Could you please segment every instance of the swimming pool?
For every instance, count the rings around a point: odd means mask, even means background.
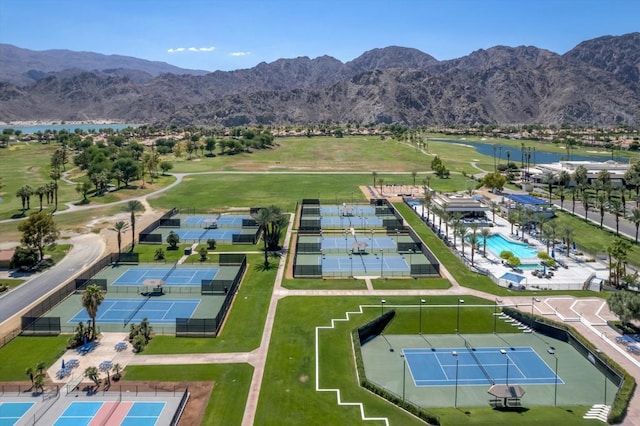
[[[537,258],[537,251],[525,244],[508,240],[498,233],[487,238],[487,242],[486,246],[495,256],[499,257],[502,251],[510,251],[517,257],[521,259],[526,259]],[[479,246],[482,247],[482,238],[479,238]]]

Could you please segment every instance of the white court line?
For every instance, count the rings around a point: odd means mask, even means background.
[[[350,321],[350,315],[363,314],[363,305],[359,305],[359,311],[349,311],[345,313],[345,318],[337,318],[331,320],[331,326],[317,326],[315,330],[315,350],[316,372],[316,392],[335,392],[337,399],[338,406],[356,406],[360,408],[361,419],[364,421],[384,421],[385,425],[389,426],[389,421],[387,417],[367,417],[364,410],[364,405],[360,402],[348,402],[342,401],[341,393],[340,389],[326,388],[320,388],[320,381],[319,356],[319,330],[324,329],[334,329],[336,321],[345,322]],[[376,304],[375,306],[369,305],[364,305],[367,307],[372,307],[379,308]]]

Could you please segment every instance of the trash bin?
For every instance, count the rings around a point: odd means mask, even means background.
[[[185,248],[184,251],[184,255],[191,255],[192,253],[192,249],[190,248]]]

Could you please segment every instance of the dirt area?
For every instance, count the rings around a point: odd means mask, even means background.
[[[190,395],[189,400],[180,419],[179,426],[188,426],[202,424],[205,411],[208,404],[211,393],[214,387],[214,382],[160,382],[130,381],[122,380],[118,382],[112,382],[112,390],[117,390],[121,386],[125,388],[137,389],[138,392],[152,392],[156,391],[168,392],[172,392],[176,389],[184,389],[188,387]],[[17,393],[18,391],[22,393],[27,393],[31,392],[31,384],[27,381],[20,382],[4,382],[0,384],[0,393],[5,392]],[[54,387],[51,383],[47,383],[45,390],[53,389]],[[91,385],[89,383],[81,383],[80,388]]]

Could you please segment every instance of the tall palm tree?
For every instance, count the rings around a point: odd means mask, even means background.
[[[43,209],[43,199],[45,195],[47,190],[45,186],[43,185],[44,186],[40,186],[34,191],[37,196],[38,194],[39,199],[40,211],[44,210]]]
[[[92,340],[96,338],[96,318],[99,307],[105,297],[104,293],[100,287],[94,284],[90,284],[92,285],[88,285],[82,295],[82,305],[86,310],[88,315],[91,319],[92,323],[91,330],[91,338]]]
[[[27,185],[20,187],[16,192],[16,196],[21,198],[22,210],[22,215],[24,215],[27,208],[27,196],[29,193],[29,189],[28,185]]]
[[[483,249],[483,256],[486,257],[486,246],[487,240],[489,237],[491,233],[488,227],[483,227],[480,232],[480,235],[482,239]]]
[[[287,226],[287,219],[279,207],[273,205],[266,208],[263,208],[253,215],[253,218],[262,230],[264,249],[264,265],[266,269],[269,265],[268,260],[268,253],[269,249],[273,250],[277,250],[282,230]]]
[[[461,247],[462,255],[464,258],[465,252],[465,244],[466,240],[469,235],[469,228],[464,225],[462,225],[459,230],[458,234],[461,239]]]
[[[456,236],[458,236],[458,232],[461,227],[462,226],[463,226],[462,220],[462,216],[460,213],[456,213],[451,216],[452,227],[453,229],[453,247],[455,250],[456,246]]]
[[[549,204],[553,203],[552,202],[552,196],[553,186],[554,186],[556,182],[556,178],[554,174],[550,172],[544,175],[542,179],[542,183],[546,184],[548,188],[549,198]]]
[[[54,169],[50,171],[50,176],[53,181],[52,190],[53,188],[54,202],[54,210],[58,211],[57,210],[58,202],[58,181],[61,177],[61,173],[59,169]]]
[[[566,254],[568,258],[569,256],[571,243],[573,242],[574,232],[574,228],[571,226],[567,224],[563,224],[563,225],[560,230],[561,235],[565,242],[566,246]]]
[[[121,253],[122,233],[126,232],[128,229],[128,225],[126,222],[122,221],[117,221],[116,223],[115,221],[113,228],[111,228],[111,230],[117,232],[118,255],[118,259],[119,258]]]
[[[492,214],[492,220],[493,224],[495,224],[495,220],[496,212],[500,211],[500,205],[499,203],[495,201],[491,201],[490,204],[490,206]]]
[[[603,226],[603,222],[605,214],[605,210],[608,202],[605,194],[603,193],[598,193],[596,197],[596,205],[599,210],[600,214],[600,227],[602,230]]]
[[[478,243],[478,235],[477,235],[480,225],[477,223],[473,223],[470,227],[471,231],[471,235],[469,237],[469,241],[471,248],[471,264],[473,267],[474,263],[474,259],[475,249]]]
[[[130,213],[130,220],[132,232],[132,242],[131,250],[132,252],[135,244],[135,226],[136,216],[135,218],[136,213],[144,211],[145,209],[144,205],[138,200],[129,200],[125,205],[124,211]]]
[[[585,212],[585,222],[588,221],[588,213],[590,205],[590,194],[584,190],[583,189],[582,194],[583,198],[582,201]]]
[[[614,214],[616,223],[616,235],[619,235],[619,222],[620,218],[623,214],[623,210],[622,205],[620,201],[615,199],[610,201],[611,207],[611,212]]]
[[[638,234],[640,226],[640,208],[636,207],[634,207],[631,212],[631,216],[630,219],[632,223],[634,223],[636,231],[635,234],[635,242],[637,245],[638,241]]]
[[[376,180],[378,175],[379,174],[375,171],[372,172],[373,180],[373,185],[374,189],[376,186],[376,182],[377,184]]]

